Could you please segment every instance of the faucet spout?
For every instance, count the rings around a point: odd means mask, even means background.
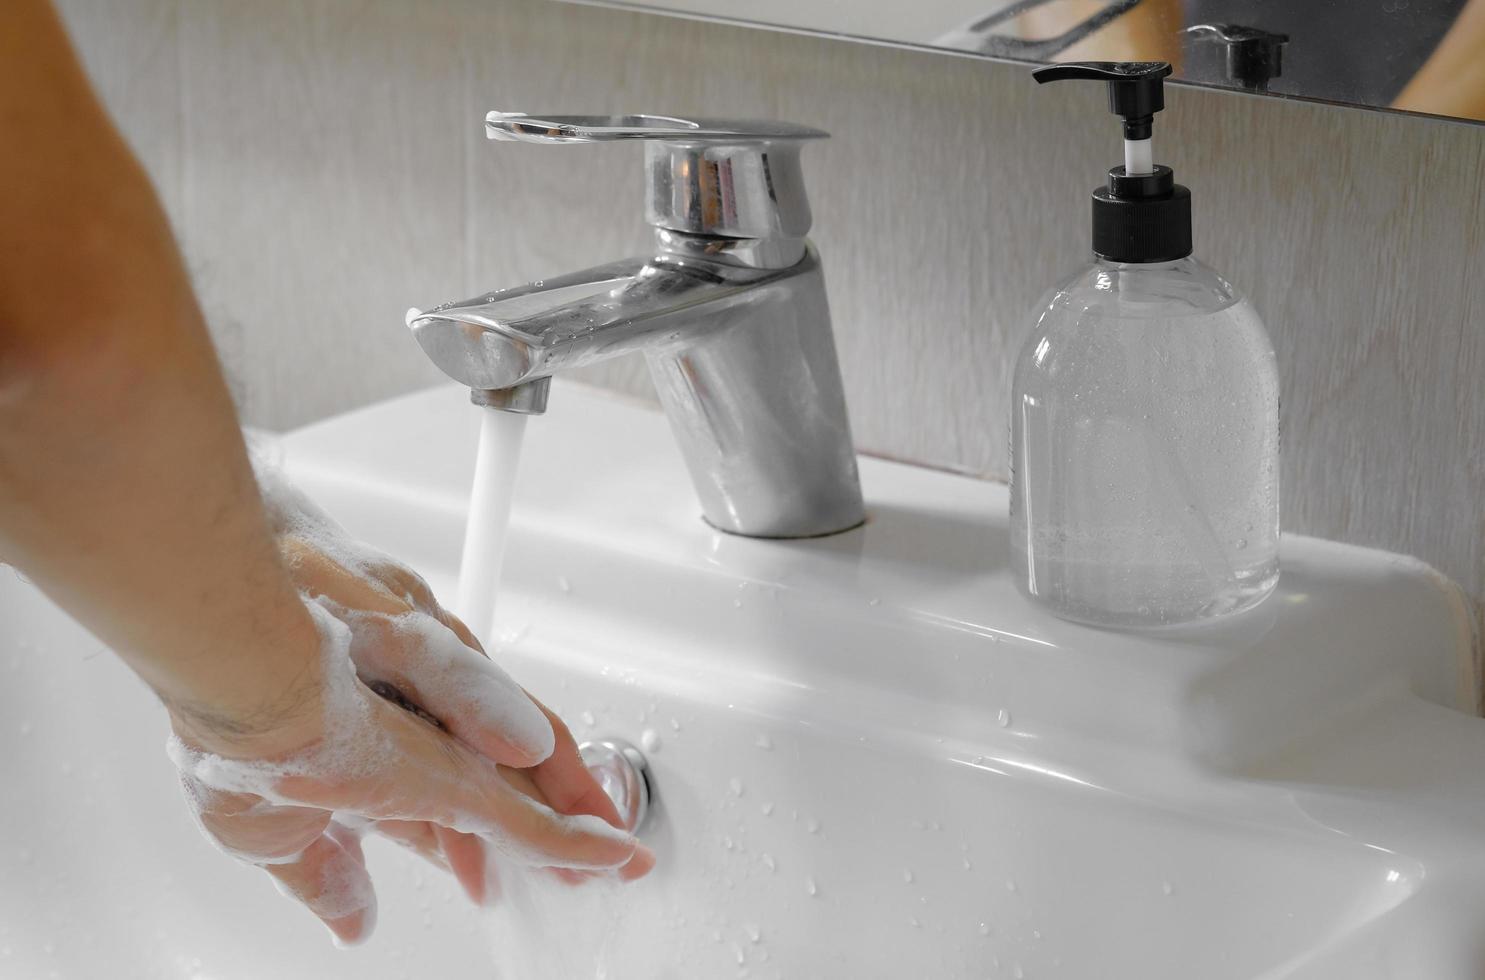
[[[451,378],[476,390],[507,389],[616,356],[670,343],[691,342],[701,333],[725,327],[740,310],[769,300],[768,284],[789,279],[788,271],[705,264],[662,256],[622,260],[517,287],[489,292],[474,298],[407,314],[407,325],[428,357]]]
[[[682,241],[669,235],[662,255],[617,262],[408,314],[407,323],[424,352],[450,377],[474,389],[477,403],[513,411],[539,412],[545,404],[545,378],[636,350],[644,353],[709,523],[722,530],[757,537],[805,537],[834,533],[860,524],[865,518],[819,257],[798,240],[795,261],[786,267],[752,265],[724,239]]]

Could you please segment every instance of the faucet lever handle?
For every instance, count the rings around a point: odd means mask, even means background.
[[[798,155],[804,141],[827,138],[829,134],[817,129],[778,121],[687,119],[657,115],[583,116],[538,116],[496,110],[486,114],[486,136],[493,140],[551,144],[642,140],[646,153],[646,222],[659,229],[683,234],[734,239],[768,240],[804,238],[812,221]]]
[[[708,143],[747,144],[827,138],[829,134],[820,130],[783,122],[760,120],[694,120],[657,115],[581,116],[532,116],[525,113],[494,110],[488,113],[485,120],[486,134],[489,139],[541,143],[584,143],[629,140],[644,140],[683,144]]]

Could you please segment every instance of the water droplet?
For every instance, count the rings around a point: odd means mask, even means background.
[[[19,732],[22,737],[27,736],[32,732],[33,728],[31,721],[22,721],[19,726]]]
[[[733,599],[733,607],[740,610],[743,606],[742,600],[738,599]]]
[[[773,813],[774,805],[772,802],[765,802],[760,805],[760,810],[764,816],[769,816]]]
[[[755,741],[755,747],[765,750],[771,750],[774,746],[769,734],[763,733],[758,735]]]
[[[739,797],[743,795],[744,791],[744,787],[742,781],[737,777],[733,777],[729,782],[729,790],[734,797]]]
[[[734,944],[733,948],[736,961],[740,966],[746,964],[745,955],[740,945]]]
[[[560,591],[565,594],[571,593],[572,589],[571,583],[565,575],[558,575],[556,581],[557,586]]]
[[[1248,546],[1248,542],[1246,538],[1241,538],[1237,540],[1235,547],[1238,550],[1244,550]]]
[[[742,927],[750,942],[755,944],[760,942],[761,938],[761,929],[756,925],[746,924]]]
[[[595,725],[596,720],[594,714],[590,711],[586,710],[582,712],[580,718],[584,725],[591,727]]]
[[[673,718],[670,722],[670,726],[674,732],[679,732],[681,729],[681,724],[678,720]]]
[[[1173,894],[1174,890],[1173,884],[1169,881],[1164,881],[1161,886],[1163,895],[1169,896]]]
[[[1032,934],[1034,940],[1039,941],[1042,939],[1042,933],[1038,930],[1034,929]]]
[[[1018,886],[1013,878],[1007,878],[1006,883],[1006,889],[1010,892],[1016,892]]]
[[[996,719],[999,726],[1003,728],[1008,727],[1011,723],[1012,718],[1010,712],[1006,709],[1002,708],[997,713]]]
[[[910,925],[914,928],[921,928],[921,924],[919,920],[915,917],[910,917],[909,919]]]
[[[771,872],[776,871],[776,864],[775,860],[770,854],[765,852],[761,855],[760,860],[763,865]]]
[[[724,849],[731,851],[734,847],[734,840],[729,836],[723,836],[722,843]]]
[[[904,870],[903,875],[903,879],[904,883],[912,883],[914,879],[913,874],[911,870]]]
[[[812,897],[816,896],[818,894],[818,890],[816,882],[814,878],[811,876],[805,879],[805,890],[808,895]]]
[[[660,736],[652,729],[647,728],[642,732],[640,741],[644,751],[648,753],[653,753],[659,751],[661,744]]]
[[[980,936],[988,936],[991,932],[991,928],[988,922],[981,921],[978,925],[977,930]]]
[[[966,872],[972,870],[972,865],[971,860],[966,856],[963,860],[963,868]]]
[[[809,817],[806,823],[806,829],[811,834],[817,834],[821,828],[821,824],[819,820],[813,817]]]
[[[1018,963],[1013,966],[1013,977],[1017,980],[1024,980],[1024,971],[1021,965]]]
[[[879,606],[881,602],[881,599],[877,597],[874,597],[870,599],[868,604],[873,607]]]

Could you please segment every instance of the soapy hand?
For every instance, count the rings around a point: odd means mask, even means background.
[[[567,727],[488,659],[467,627],[439,606],[425,582],[401,564],[354,543],[312,504],[270,474],[263,474],[265,496],[286,563],[319,630],[320,645],[298,688],[276,701],[276,716],[251,725],[224,725],[190,712],[171,711],[176,733],[171,746],[187,796],[204,831],[227,852],[266,869],[284,891],[318,914],[341,944],[365,939],[374,924],[375,900],[359,842],[362,833],[373,829],[451,871],[476,903],[495,898],[488,849],[527,865],[550,867],[571,881],[610,868],[627,880],[642,875],[653,865],[653,856],[622,830],[611,802],[583,765]]]

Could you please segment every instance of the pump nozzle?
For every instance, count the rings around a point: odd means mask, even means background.
[[[1111,111],[1124,119],[1125,140],[1149,140],[1152,134],[1153,114],[1164,109],[1163,79],[1172,73],[1171,64],[1163,62],[1075,62],[1044,66],[1033,71],[1033,78],[1039,83],[1070,79],[1107,81]]]
[[[1164,109],[1163,78],[1171,74],[1172,67],[1166,62],[1075,62],[1046,66],[1033,71],[1033,78],[1039,83],[1069,79],[1105,81],[1108,85],[1110,110],[1123,118],[1126,165],[1126,173],[1134,176],[1153,173],[1153,150],[1152,146],[1153,114]]]

